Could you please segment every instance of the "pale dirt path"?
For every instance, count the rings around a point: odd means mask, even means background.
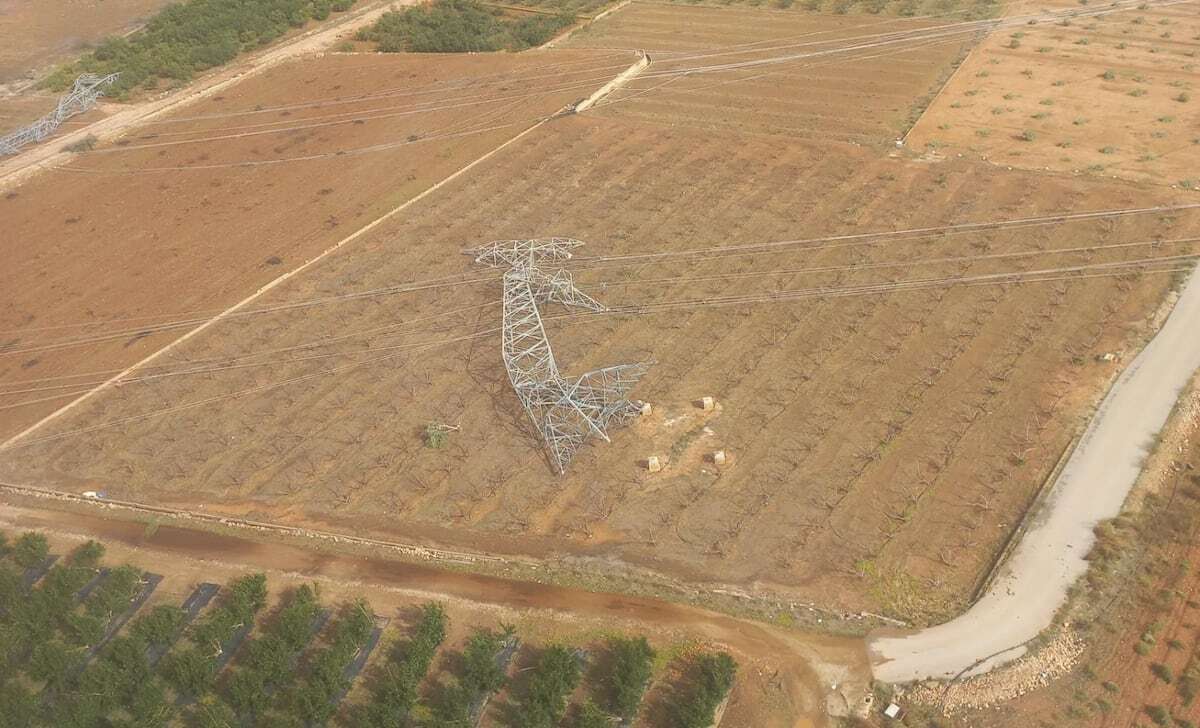
[[[950,622],[905,636],[876,636],[868,642],[876,678],[890,683],[932,678],[942,679],[979,674],[1021,657],[1026,651],[1025,644],[1050,624],[1074,582],[1087,571],[1086,557],[1094,541],[1093,529],[1099,522],[1116,516],[1141,472],[1144,458],[1168,419],[1179,396],[1200,366],[1200,272],[1193,272],[1162,329],[1124,371],[1105,398],[1053,487],[1050,495],[988,592],[969,611]]]
[[[61,151],[63,147],[81,140],[90,134],[102,141],[113,139],[130,128],[213,95],[247,78],[282,63],[307,54],[321,52],[343,37],[347,37],[395,6],[417,4],[418,0],[375,0],[318,25],[293,37],[283,40],[261,52],[253,53],[193,82],[178,90],[153,99],[121,107],[120,111],[94,123],[48,139],[0,162],[0,190],[12,188],[39,171],[67,162],[72,154]]]

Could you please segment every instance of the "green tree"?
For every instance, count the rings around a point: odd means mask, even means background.
[[[651,678],[653,660],[656,654],[643,636],[635,638],[616,638],[609,643],[612,654],[611,671],[609,675],[609,686],[612,696],[612,709],[620,717],[630,719],[635,715]]]
[[[565,713],[568,695],[577,687],[581,678],[581,667],[574,651],[564,645],[552,645],[543,651],[529,680],[526,694],[521,706],[522,717],[526,728],[554,728],[562,719]]]
[[[49,550],[47,539],[43,534],[35,532],[24,532],[14,543],[12,549],[12,558],[22,567],[27,569],[35,567],[43,563],[48,556]]]
[[[369,728],[384,728],[395,725],[398,716],[406,716],[412,711],[418,700],[418,688],[428,670],[436,651],[445,638],[447,619],[442,604],[430,602],[422,606],[419,620],[410,639],[396,648],[391,659],[375,672],[370,682],[372,691],[371,698],[355,717],[357,724]]]
[[[736,673],[737,664],[726,652],[704,654],[697,658],[694,668],[694,683],[689,694],[674,706],[673,717],[677,728],[709,728],[714,720],[716,708],[724,701],[732,687]]]
[[[483,695],[498,691],[506,684],[507,678],[504,669],[497,661],[498,656],[513,636],[511,628],[506,628],[500,633],[484,628],[477,628],[470,637],[463,652],[464,671],[460,682],[468,692],[474,695]]]
[[[132,633],[148,644],[153,645],[164,646],[171,641],[182,626],[186,615],[182,609],[173,605],[160,605],[155,607],[146,614],[138,617],[130,628]]]
[[[103,545],[89,539],[89,541],[77,548],[72,555],[72,564],[79,567],[90,569],[97,568],[105,553]]]
[[[28,675],[35,680],[43,682],[49,687],[55,687],[63,683],[78,663],[79,657],[79,652],[57,640],[50,640],[39,644],[34,647],[27,669]]]

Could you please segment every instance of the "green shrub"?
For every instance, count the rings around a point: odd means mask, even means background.
[[[501,10],[488,7],[475,0],[435,0],[431,3],[384,13],[374,25],[359,31],[357,39],[374,42],[380,52],[444,53],[514,51],[540,45],[574,22],[574,16],[570,14],[551,16],[541,14],[518,18],[507,17]]]
[[[240,54],[271,42],[292,28],[304,25],[309,19],[326,17],[329,13],[349,9],[355,0],[185,0],[167,6],[150,20],[144,28],[126,37],[113,36],[101,41],[95,49],[75,62],[61,67],[47,78],[45,86],[59,90],[68,88],[78,74],[87,72],[101,74],[119,72],[121,76],[112,87],[112,94],[121,95],[139,86],[153,86],[157,79],[187,80],[196,73],[227,63]]]
[[[1174,680],[1174,675],[1168,666],[1162,663],[1152,663],[1150,667],[1152,673],[1160,680],[1170,685]]]
[[[1170,718],[1167,710],[1160,705],[1148,705],[1144,707],[1144,711],[1151,719],[1154,723],[1160,726],[1167,726],[1170,722]]]

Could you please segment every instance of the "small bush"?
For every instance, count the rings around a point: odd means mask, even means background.
[[[449,437],[449,431],[444,427],[435,423],[431,423],[426,426],[423,435],[425,446],[432,449],[441,449],[447,444]]]
[[[1169,725],[1170,719],[1167,710],[1160,705],[1146,705],[1144,711],[1156,725],[1163,726]]]
[[[1182,92],[1173,99],[1180,103],[1186,103],[1190,101],[1190,95],[1186,92]]]
[[[1150,667],[1151,672],[1160,680],[1168,684],[1174,683],[1174,675],[1168,666],[1162,663],[1153,663]]]
[[[1020,141],[1029,142],[1035,141],[1037,136],[1035,132],[1031,130],[1026,129],[1017,137]]]

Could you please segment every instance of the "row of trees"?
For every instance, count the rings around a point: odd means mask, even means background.
[[[265,574],[254,574],[237,579],[227,589],[224,600],[189,631],[189,645],[172,651],[163,660],[161,670],[168,681],[180,695],[194,699],[212,690],[219,667],[224,664],[225,651],[230,647],[229,643],[240,630],[248,629],[257,614],[265,605],[267,596]]]
[[[462,669],[456,680],[443,686],[438,697],[432,707],[432,715],[428,723],[431,728],[472,728],[491,696],[507,684],[507,666],[519,644],[514,627],[505,624],[499,632],[484,628],[477,628],[470,636],[461,654]]]
[[[160,79],[187,80],[195,73],[227,63],[241,53],[275,40],[292,28],[302,26],[310,19],[324,20],[331,12],[349,10],[355,0],[186,0],[168,5],[137,32],[127,37],[110,36],[76,62],[60,67],[44,82],[48,88],[66,90],[80,73],[122,73],[111,93],[121,95],[138,86],[154,87]]]
[[[155,673],[147,657],[152,647],[166,647],[174,640],[185,618],[183,610],[174,606],[162,605],[135,619],[128,632],[111,640],[95,661],[77,678],[60,687],[46,706],[46,721],[48,725],[79,728],[106,725],[120,725],[125,717],[140,726],[165,726],[176,712],[167,698],[165,683]]]
[[[710,728],[714,722],[716,710],[726,699],[733,685],[738,664],[725,652],[702,654],[694,665],[694,681],[689,692],[675,705],[672,712],[675,723],[678,728]]]
[[[266,628],[261,636],[249,644],[228,684],[229,702],[238,714],[252,718],[262,713],[269,705],[270,696],[275,687],[286,682],[292,674],[296,660],[313,636],[321,608],[315,588],[306,584],[297,589],[277,614],[275,621]]]
[[[436,603],[427,603],[421,608],[420,617],[412,636],[407,642],[398,647],[392,659],[382,666],[373,677],[369,701],[357,711],[356,723],[364,728],[389,728],[410,714],[420,698],[418,690],[428,671],[438,648],[445,638],[447,621],[443,606]]]
[[[75,613],[77,595],[96,573],[99,561],[103,554],[103,548],[94,542],[89,542],[76,550],[65,562],[57,564],[47,572],[36,589],[26,593],[21,577],[14,585],[9,577],[4,579],[10,586],[3,620],[0,624],[0,678],[7,677],[18,671],[36,646],[51,642],[60,631],[73,631],[71,626],[80,616]]]
[[[151,645],[164,645],[175,637],[183,618],[181,609],[161,606],[134,621],[126,635],[113,638],[100,648],[142,588],[142,573],[133,567],[121,566],[101,575],[99,567],[105,551],[101,545],[89,541],[47,572],[37,584],[27,588],[23,579],[14,586],[10,577],[15,569],[33,569],[46,562],[49,547],[41,534],[24,534],[11,544],[0,537],[0,573],[5,573],[4,609],[0,621],[0,638],[4,646],[4,678],[0,685],[0,726],[50,725],[65,728],[119,724],[114,715],[169,715],[161,682],[154,681],[147,656]],[[40,694],[31,689],[41,685]]]
[[[486,6],[476,0],[435,0],[429,4],[386,13],[373,25],[360,31],[357,36],[358,40],[374,42],[380,52],[444,53],[518,51],[542,44],[576,21],[573,14],[549,15],[537,14],[511,18],[501,10]]]
[[[331,718],[337,709],[337,701],[351,685],[346,678],[346,671],[370,638],[374,625],[374,616],[366,602],[359,600],[346,608],[344,615],[339,621],[330,642],[311,658],[307,677],[287,692],[284,706],[287,712],[309,725],[323,724]]]

